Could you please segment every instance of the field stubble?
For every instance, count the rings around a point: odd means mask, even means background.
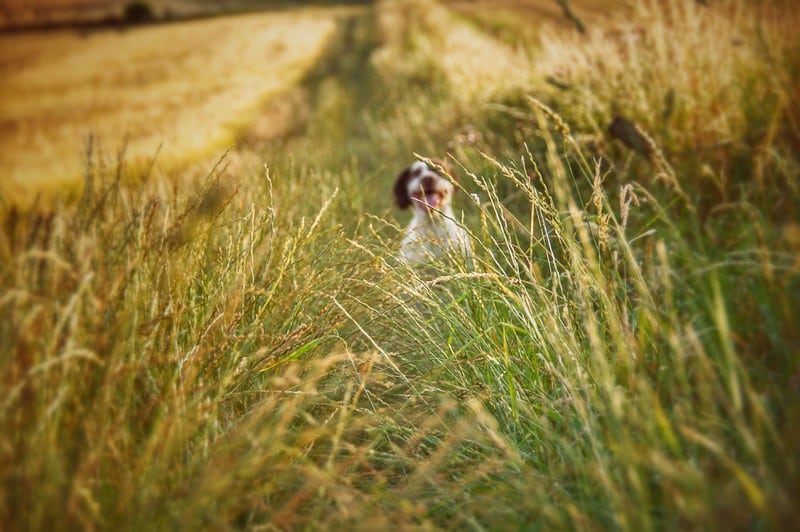
[[[341,10],[307,10],[229,17],[126,30],[102,30],[83,35],[68,31],[1,36],[0,41],[0,67],[4,75],[0,87],[0,142],[3,146],[0,162],[3,168],[2,193],[12,201],[30,201],[37,192],[50,194],[80,185],[87,164],[85,154],[90,135],[109,154],[125,149],[125,164],[146,168],[158,152],[158,165],[166,174],[191,162],[210,160],[232,143],[267,100],[294,86],[323,53]]]

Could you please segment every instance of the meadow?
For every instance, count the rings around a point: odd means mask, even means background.
[[[143,164],[129,164],[101,134],[87,147],[78,194],[17,203],[4,192],[0,268],[0,520],[9,530],[68,529],[624,529],[794,529],[800,520],[793,505],[800,495],[800,337],[793,317],[800,309],[798,198],[800,8],[789,2],[634,2],[596,18],[581,10],[584,33],[564,23],[529,27],[527,15],[490,4],[397,0],[341,11],[313,11],[320,39],[290,62],[301,72],[250,108],[221,106],[238,127],[210,115],[184,135],[177,119],[164,144],[220,130],[237,144],[173,164]],[[460,179],[456,201],[476,252],[471,269],[455,256],[413,269],[395,259],[405,216],[391,206],[392,179],[416,156],[449,158]],[[302,9],[279,14],[293,24],[309,20]],[[209,53],[223,64],[225,52],[209,42]]]

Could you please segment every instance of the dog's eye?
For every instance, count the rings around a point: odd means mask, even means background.
[[[422,169],[418,167],[411,173],[411,176],[415,178],[422,174]]]

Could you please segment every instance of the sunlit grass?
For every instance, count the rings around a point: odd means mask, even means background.
[[[0,404],[1,521],[19,529],[43,528],[56,521],[66,527],[359,529],[410,528],[479,529],[789,529],[795,526],[798,464],[798,273],[795,107],[779,98],[797,81],[789,51],[797,37],[776,38],[780,24],[765,18],[773,39],[732,31],[731,10],[694,12],[694,1],[675,2],[680,14],[649,8],[640,12],[664,50],[633,55],[618,32],[540,44],[522,55],[498,44],[506,59],[483,58],[482,73],[513,62],[521,76],[460,92],[459,47],[448,48],[445,35],[460,19],[417,0],[381,3],[340,25],[323,59],[284,105],[306,109],[292,133],[267,143],[234,173],[222,164],[197,184],[154,177],[135,186],[117,186],[115,168],[99,169],[79,201],[27,213],[5,211],[0,276],[0,380],[7,391]],[[414,151],[439,156],[449,150],[466,193],[454,199],[473,238],[474,267],[446,259],[415,270],[396,261],[398,235],[405,219],[390,210],[392,180]],[[648,147],[637,153],[606,132],[614,112],[639,125]],[[722,111],[701,86],[677,84],[716,64],[727,87]],[[653,121],[662,93],[671,88],[684,95],[663,129]],[[560,53],[575,55],[566,90],[548,82]],[[717,45],[733,33],[742,35],[735,61],[716,61]],[[615,106],[617,80],[628,71],[641,93]],[[684,53],[684,39],[698,39],[683,73],[668,61]],[[749,140],[749,130],[773,123],[772,134]],[[768,75],[753,79],[766,55],[774,60]],[[705,33],[682,32],[696,16]],[[706,127],[717,118],[731,127]]]

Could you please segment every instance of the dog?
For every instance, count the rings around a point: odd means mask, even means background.
[[[471,264],[472,251],[468,235],[464,228],[456,223],[452,208],[452,197],[456,187],[451,183],[452,173],[447,165],[433,160],[435,167],[418,160],[402,171],[396,179],[394,186],[395,204],[401,209],[413,208],[413,217],[405,230],[400,251],[400,259],[411,265],[422,264],[446,255],[453,255],[463,258],[467,265]]]

